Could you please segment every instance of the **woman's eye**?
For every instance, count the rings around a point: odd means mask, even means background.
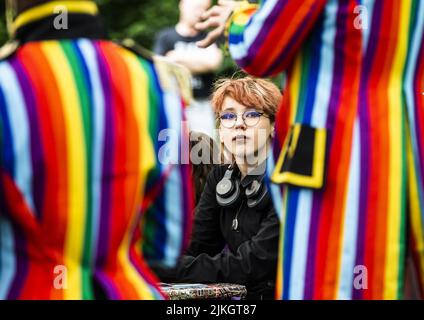
[[[244,115],[248,118],[256,118],[261,116],[261,113],[254,111],[250,111],[252,112],[248,112]]]
[[[222,114],[221,117],[222,120],[231,120],[235,118],[235,114],[231,113],[224,113],[226,114]]]

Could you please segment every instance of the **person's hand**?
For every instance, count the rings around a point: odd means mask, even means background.
[[[179,55],[177,51],[173,50],[169,51],[164,55],[167,57],[167,58],[174,62],[178,62]]]
[[[205,31],[206,29],[213,28],[207,35],[203,40],[196,42],[197,46],[201,48],[205,48],[209,46],[215,42],[219,38],[224,34],[225,29],[227,21],[231,15],[234,9],[237,5],[236,1],[223,0],[219,0],[217,5],[214,6],[203,14],[201,17],[202,21],[196,24],[194,27],[200,31]]]

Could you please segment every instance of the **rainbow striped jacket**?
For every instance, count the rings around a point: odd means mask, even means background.
[[[424,285],[424,20],[424,0],[265,0],[258,10],[248,5],[240,7],[235,13],[229,26],[229,47],[232,57],[247,72],[260,77],[269,76],[285,71],[283,90],[284,98],[277,117],[276,128],[277,133],[270,173],[274,202],[282,222],[276,298],[281,299],[400,299],[404,297],[406,262],[413,256],[416,284]]]
[[[19,48],[8,58],[0,62],[0,299],[159,299],[163,298],[154,276],[148,268],[140,250],[140,229],[141,207],[147,202],[160,201],[162,229],[155,231],[161,242],[164,263],[173,264],[187,243],[193,205],[189,166],[176,166],[180,144],[189,138],[182,126],[184,101],[180,93],[177,81],[166,62],[156,62],[106,40],[94,1],[60,1],[61,6],[67,6],[69,29],[57,30],[52,27],[56,16],[52,15],[57,2],[40,5],[22,13],[15,21],[16,38],[20,43]],[[160,150],[166,142],[158,140],[158,134],[165,129],[171,130],[166,148],[173,159],[159,158]]]

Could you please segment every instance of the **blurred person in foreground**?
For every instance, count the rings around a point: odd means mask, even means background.
[[[193,94],[195,99],[186,111],[189,124],[191,130],[202,132],[211,136],[214,134],[214,122],[213,111],[211,107],[209,99],[215,75],[223,60],[223,54],[216,44],[213,44],[207,48],[203,49],[196,46],[196,42],[205,38],[206,32],[200,32],[194,28],[195,24],[199,22],[201,15],[211,6],[212,0],[179,0],[179,21],[176,26],[167,28],[160,31],[155,40],[154,49],[155,54],[166,56],[173,61],[183,65],[189,69],[192,75]]]
[[[94,1],[50,1],[8,0],[9,26],[11,41],[1,50],[0,65],[0,299],[163,299],[154,276],[147,267],[133,236],[140,222],[139,206],[147,198],[155,202],[152,190],[159,188],[171,203],[165,219],[169,228],[163,229],[158,236],[168,240],[164,245],[171,254],[167,262],[172,264],[184,248],[189,232],[192,203],[190,167],[173,165],[177,159],[158,159],[158,132],[166,128],[174,130],[174,141],[168,147],[173,155],[178,155],[180,134],[184,142],[189,137],[180,131],[184,104],[190,97],[189,73],[183,68],[153,57],[138,49],[129,40],[127,48],[109,41]]]
[[[239,66],[249,73],[259,77],[270,76],[285,71],[284,99],[276,121],[276,137],[273,152],[275,163],[270,173],[274,203],[281,218],[281,238],[276,297],[280,299],[399,299],[411,297],[404,287],[416,288],[416,297],[424,294],[424,119],[424,1],[376,0],[305,0],[301,1],[273,0],[262,1],[260,7],[248,3],[222,0],[202,16],[204,20],[196,26],[199,30],[212,29],[199,46],[206,47],[227,31],[230,53]],[[413,272],[405,273],[408,261],[414,261]],[[412,286],[404,285],[410,279]]]

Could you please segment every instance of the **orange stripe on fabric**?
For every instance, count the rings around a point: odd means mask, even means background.
[[[350,167],[351,162],[354,125],[357,113],[358,103],[358,95],[360,83],[360,74],[362,59],[362,32],[354,27],[354,20],[358,17],[354,14],[357,1],[350,0],[348,10],[349,15],[346,20],[347,40],[344,50],[344,57],[346,57],[345,75],[341,97],[340,108],[337,115],[340,119],[335,128],[335,143],[339,146],[341,151],[339,160],[337,156],[332,164],[330,159],[330,167],[338,168],[337,176],[345,182],[341,185],[338,185],[334,190],[334,196],[337,200],[334,204],[335,219],[334,223],[336,228],[335,232],[330,232],[330,237],[328,250],[330,255],[334,251],[334,264],[330,262],[330,268],[325,270],[324,289],[324,298],[331,297],[331,299],[337,299],[338,295],[342,258],[342,248],[344,236],[344,222],[347,209],[347,195],[349,183],[349,173],[355,169]],[[344,197],[337,196],[338,191],[342,193]],[[332,282],[335,274],[336,282]],[[332,201],[329,196],[328,201]],[[336,165],[340,161],[339,166]]]
[[[295,119],[295,114],[297,106],[293,102],[293,98],[290,93],[291,93],[290,86],[291,82],[287,83],[286,87],[283,91],[283,95],[281,105],[278,110],[276,117],[276,131],[279,145],[278,146],[280,153],[283,146],[286,138],[288,134],[290,129],[290,125],[292,124],[292,119]],[[295,63],[287,72],[287,79],[294,79],[294,71]]]
[[[42,139],[49,146],[50,154],[45,154],[48,161],[49,174],[46,186],[46,200],[47,206],[44,211],[42,225],[43,234],[47,237],[48,246],[58,249],[54,254],[56,260],[56,265],[64,265],[63,254],[66,230],[67,214],[66,209],[68,200],[66,196],[67,192],[67,174],[66,176],[67,157],[64,120],[61,107],[62,105],[57,85],[49,63],[38,45],[34,45],[29,48],[27,60],[31,63],[31,72],[36,91],[39,98],[40,113],[40,123],[41,127],[49,127]],[[61,299],[63,296],[63,290],[52,290],[52,299]],[[51,272],[53,276],[53,270]]]
[[[128,165],[130,148],[136,148],[137,145],[130,144],[133,139],[129,136],[134,125],[130,120],[131,116],[128,112],[132,106],[131,95],[131,84],[129,75],[129,71],[122,58],[117,51],[118,48],[113,44],[102,42],[99,45],[105,57],[111,73],[110,81],[113,92],[112,108],[114,127],[114,136],[115,140],[114,151],[115,156],[113,166],[113,172],[114,178],[112,190],[111,209],[111,228],[112,234],[110,238],[110,249],[113,253],[117,253],[127,231],[132,214],[130,201],[132,202],[135,196],[134,189],[130,189],[128,174],[135,174]],[[113,259],[107,261],[107,273],[114,279],[121,296],[130,299],[138,297],[136,291],[125,278],[124,270],[117,259],[117,254],[112,254]],[[138,131],[134,134],[138,135]]]
[[[387,158],[390,146],[388,140],[382,137],[388,137],[388,102],[387,89],[390,76],[390,67],[393,60],[394,52],[394,41],[379,41],[376,49],[373,68],[369,86],[371,94],[369,105],[370,128],[369,132],[370,138],[370,153],[371,161],[369,165],[370,173],[368,187],[367,206],[366,245],[364,259],[364,263],[368,271],[368,290],[364,290],[364,299],[379,299],[383,298],[384,275],[384,268],[386,256],[385,245],[387,234],[386,230],[387,218],[388,176],[380,173],[383,172],[389,172],[389,162]],[[382,19],[379,38],[392,37],[394,23],[389,19]],[[397,18],[397,14],[392,7],[385,5],[381,16]]]
[[[372,122],[376,122],[376,143],[375,145],[378,159],[375,164],[376,178],[378,182],[377,191],[376,225],[374,232],[375,238],[374,242],[377,249],[373,257],[374,259],[372,271],[375,277],[371,277],[370,287],[371,299],[384,299],[385,274],[386,256],[387,230],[388,218],[387,214],[389,209],[388,204],[388,199],[390,195],[388,187],[389,185],[389,175],[380,173],[385,172],[393,174],[388,159],[390,152],[389,130],[389,114],[390,110],[388,109],[389,101],[387,94],[387,89],[389,86],[390,75],[395,51],[397,45],[396,41],[388,41],[388,45],[386,49],[387,58],[384,64],[384,68],[382,72],[384,79],[376,85],[380,87],[377,91],[382,93],[386,93],[386,97],[381,97],[382,100],[376,101],[377,104],[371,108],[371,113],[378,112]],[[400,4],[395,0],[393,3],[395,7],[391,6],[388,9],[387,16],[392,13],[393,17],[387,19],[390,25],[383,25],[383,29],[387,29],[394,38],[398,33],[399,16]]]
[[[61,104],[60,100],[49,101],[48,95],[55,95],[58,91],[54,84],[54,77],[48,77],[50,68],[38,44],[30,44],[21,50],[19,56],[25,67],[31,82],[34,90],[38,118],[36,120],[40,129],[40,136],[32,138],[39,139],[43,152],[43,165],[47,174],[40,177],[44,180],[43,205],[41,214],[42,218],[40,227],[42,236],[43,248],[49,248],[49,251],[44,253],[47,257],[43,259],[42,267],[36,266],[33,273],[28,278],[28,280],[22,294],[30,297],[37,296],[41,298],[52,298],[61,299],[63,291],[55,290],[53,287],[55,265],[62,265],[63,237],[65,233],[63,228],[61,228],[66,221],[66,213],[61,206],[59,194],[59,185],[58,178],[60,174],[58,170],[58,165],[59,161],[56,146],[59,145],[55,140],[57,137],[54,127],[56,119],[52,118],[60,113],[60,108]],[[34,250],[40,250],[40,248],[34,248]],[[65,215],[61,217],[61,213]]]
[[[19,254],[26,255],[31,254],[34,259],[39,259],[43,257],[43,253],[36,249],[42,247],[41,240],[41,232],[38,224],[31,212],[24,199],[21,192],[17,189],[16,185],[11,176],[0,170],[0,183],[4,197],[8,199],[7,206],[8,212],[12,214],[13,219],[25,236],[26,243],[26,247],[21,248],[22,252]],[[16,276],[20,279],[24,279],[24,287],[28,281],[28,277],[34,274],[39,275],[41,274],[35,268],[34,264],[28,259],[28,268],[26,273],[21,273]],[[18,299],[29,299],[34,296],[34,291],[30,292],[27,289],[23,288],[20,292]]]
[[[354,28],[353,20],[355,17],[353,13],[354,1],[350,1],[348,12],[353,12],[345,21],[346,35],[343,57],[348,57],[349,61],[344,61],[344,75],[340,86],[341,90],[339,103],[332,135],[331,151],[329,157],[327,183],[322,205],[317,250],[318,261],[316,267],[316,283],[314,295],[316,299],[336,299],[337,295],[341,256],[341,246],[343,239],[343,227],[346,208],[346,201],[351,154],[354,122],[358,103],[357,96],[359,85],[362,45],[362,40],[360,32]]]
[[[290,54],[284,59],[283,64],[286,65],[290,62],[295,53],[297,53],[297,49],[302,42],[309,31],[317,16],[321,11],[322,7],[325,5],[325,1],[321,1],[317,4],[315,0],[313,1],[304,0],[301,7],[296,1],[288,2],[277,19],[278,22],[268,34],[262,46],[255,57],[255,59],[252,64],[246,67],[246,71],[255,70],[257,74],[259,69],[263,73],[276,61],[282,50],[286,48],[289,43],[293,41],[293,46],[290,50]],[[293,38],[295,33],[299,30],[300,26],[304,23],[308,14],[313,6],[316,6],[315,11],[312,15],[297,39]],[[286,22],[290,20],[290,24]]]

